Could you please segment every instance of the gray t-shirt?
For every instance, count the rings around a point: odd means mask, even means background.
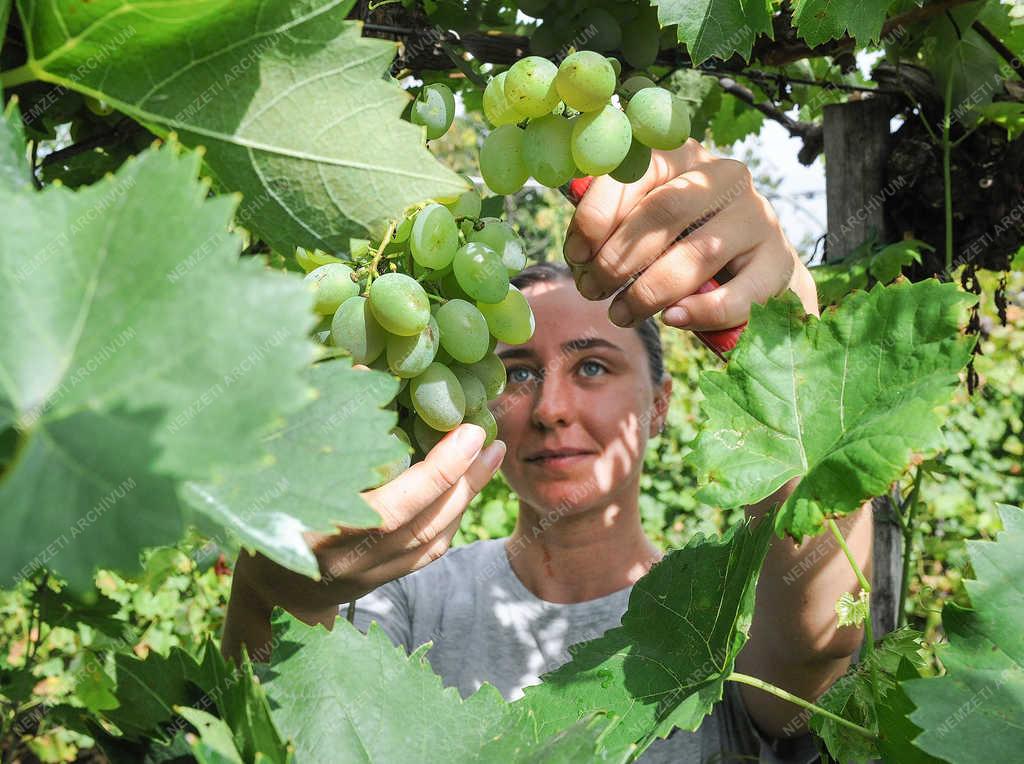
[[[365,633],[375,619],[392,641],[410,651],[430,640],[434,643],[426,656],[445,686],[456,686],[464,699],[487,682],[495,686],[508,702],[523,696],[523,687],[540,683],[539,676],[571,660],[567,646],[596,638],[621,624],[631,587],[586,602],[561,604],[541,600],[528,590],[513,572],[503,538],[476,542],[452,549],[439,560],[407,576],[384,585],[356,601],[355,626]],[[817,759],[817,748],[810,734],[786,740],[774,740],[759,733],[746,711],[737,684],[726,681],[724,697],[695,733],[677,729],[665,739],[656,740],[638,760],[644,764],[706,762],[759,761],[781,764],[807,764]],[[338,611],[344,616],[348,605],[342,605]]]

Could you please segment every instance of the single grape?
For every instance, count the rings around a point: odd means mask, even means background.
[[[651,157],[651,149],[634,138],[631,144],[629,151],[618,167],[610,173],[611,177],[620,182],[627,184],[635,182],[644,176],[649,168]]]
[[[466,293],[459,284],[454,272],[448,272],[441,280],[441,289],[443,296],[449,299],[461,299],[472,303],[474,299]]]
[[[617,79],[621,76],[621,72],[622,68],[621,62],[616,58],[610,55],[607,59],[613,70]]]
[[[410,120],[415,124],[425,126],[427,139],[432,140],[440,137],[445,134],[451,125],[455,114],[455,100],[450,88],[442,83],[435,83],[423,87],[419,96],[412,105]]]
[[[493,127],[515,124],[523,120],[524,116],[515,110],[506,98],[504,90],[507,70],[490,79],[485,89],[482,102],[485,117]]]
[[[494,399],[504,390],[507,378],[506,369],[499,357],[492,352],[476,363],[468,365],[467,368],[483,383],[488,399]]]
[[[374,316],[367,299],[361,296],[357,296],[345,301],[338,309],[331,322],[331,341],[334,346],[346,349],[351,355],[354,363],[370,364],[379,358],[385,347],[387,335]]]
[[[454,365],[451,370],[458,380],[463,390],[465,398],[465,416],[486,407],[488,398],[483,384],[474,373],[464,366],[460,365]]]
[[[632,75],[621,83],[618,90],[621,100],[624,105],[638,92],[643,89],[651,87],[656,87],[656,83],[648,77],[641,75]]]
[[[450,264],[458,247],[459,233],[454,217],[448,208],[439,204],[429,204],[416,215],[409,239],[409,247],[414,261],[425,268],[440,269]]]
[[[590,37],[581,47],[596,51],[605,51],[618,49],[621,43],[622,31],[619,23],[611,13],[603,8],[597,7],[586,8],[577,18],[576,23],[580,29],[590,30]]]
[[[472,229],[467,235],[467,241],[483,243],[499,254],[510,276],[514,276],[526,266],[525,246],[515,229],[508,223],[497,218],[489,217],[480,219],[481,227]]]
[[[534,30],[530,37],[530,52],[539,56],[551,56],[558,52],[561,47],[567,30],[561,20],[549,19],[544,21]]]
[[[376,467],[373,471],[377,477],[377,481],[367,488],[375,488],[396,478],[410,466],[412,445],[409,437],[401,427],[395,427],[387,438],[394,441],[405,449],[405,453],[401,456],[389,463]]]
[[[469,302],[459,299],[454,299],[448,301],[439,308],[435,317],[440,331],[440,341],[442,346],[453,359],[463,363],[473,363],[480,360],[487,352],[488,337],[489,331],[487,322],[479,309]]]
[[[484,140],[479,155],[479,166],[484,182],[495,194],[504,195],[515,193],[521,188],[530,175],[523,161],[523,143],[524,131],[515,125],[503,125],[490,132]]]
[[[432,450],[445,435],[445,432],[436,430],[424,421],[418,414],[414,419],[412,427],[413,435],[420,450],[425,454]]]
[[[464,419],[464,422],[477,425],[483,428],[485,432],[485,439],[483,447],[490,445],[497,437],[498,431],[497,423],[491,411],[486,406],[471,413],[467,413]]]
[[[454,201],[446,202],[445,205],[452,214],[454,218],[469,218],[476,219],[480,217],[482,206],[482,200],[473,180],[463,174],[463,178],[470,184],[470,189],[457,197]]]
[[[655,62],[659,49],[660,28],[657,15],[657,8],[650,7],[642,10],[635,19],[623,25],[622,30],[621,50],[624,58],[631,66],[637,69],[645,69]]]
[[[441,431],[449,431],[461,424],[465,411],[465,395],[454,373],[440,363],[434,362],[425,371],[410,382],[410,393],[413,405],[416,411],[431,428]]]
[[[521,344],[526,342],[532,337],[535,327],[535,318],[525,296],[514,286],[510,286],[506,297],[500,302],[493,304],[478,302],[477,307],[485,318],[491,334],[500,341],[509,344]]]
[[[666,89],[658,87],[641,89],[630,99],[626,113],[636,139],[652,149],[671,150],[680,147],[689,137],[690,129],[689,111],[685,102]]]
[[[398,273],[386,273],[373,281],[369,291],[368,299],[375,318],[382,327],[393,334],[404,336],[411,336],[420,333],[428,324],[430,316],[429,300],[422,286],[410,276]]]
[[[295,251],[295,257],[297,262],[304,271],[310,272],[323,265],[330,263],[339,263],[343,262],[341,259],[317,249],[311,251],[301,247],[297,247]]]
[[[571,151],[571,145],[573,125],[572,121],[558,115],[547,115],[542,117],[531,119],[525,130],[523,149],[523,161],[530,174],[540,183],[551,188],[555,188],[569,181],[572,177],[575,167]]]
[[[504,85],[504,91],[507,101],[515,111],[526,117],[539,117],[551,112],[558,103],[559,96],[555,86],[555,81],[558,69],[552,62],[539,56],[529,56],[519,60],[508,70]]]
[[[617,80],[614,69],[605,56],[590,50],[583,50],[572,54],[565,58],[559,66],[556,81],[557,92],[566,105],[580,112],[594,111],[603,107],[614,93]]]
[[[404,336],[392,335],[387,338],[386,351],[388,369],[396,376],[402,378],[412,378],[422,373],[434,361],[439,345],[440,332],[436,321],[432,316],[426,328],[415,336]]]
[[[349,266],[340,262],[322,265],[311,271],[304,277],[304,281],[314,294],[314,309],[316,313],[326,316],[333,315],[343,303],[350,298],[359,295],[359,285],[353,278],[354,272]]]
[[[632,138],[630,121],[622,111],[611,105],[607,105],[600,110],[581,115],[575,122],[572,139],[572,154],[577,167],[588,174],[596,176],[605,174],[616,168],[628,153]]]
[[[492,249],[486,245],[478,242],[468,242],[459,249],[453,262],[453,270],[460,287],[473,299],[485,302],[498,302],[503,299],[508,290],[509,284],[508,272],[500,256]]]

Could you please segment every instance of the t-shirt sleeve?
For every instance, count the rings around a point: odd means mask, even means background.
[[[793,738],[775,738],[765,735],[757,728],[746,707],[738,683],[726,681],[720,715],[720,744],[728,762],[728,751],[757,751],[761,764],[808,764],[819,760],[819,753],[813,734],[809,732]]]
[[[394,644],[404,647],[407,653],[411,652],[412,632],[412,607],[405,588],[399,579],[386,583],[356,600],[354,619],[354,626],[364,633],[368,631],[371,621],[376,621]],[[339,606],[339,612],[342,617],[347,616],[348,602]]]

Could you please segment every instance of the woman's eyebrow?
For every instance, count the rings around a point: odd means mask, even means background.
[[[621,347],[607,340],[597,337],[589,337],[570,340],[562,344],[561,349],[567,353],[578,352],[598,347],[610,349],[620,353],[624,353]]]

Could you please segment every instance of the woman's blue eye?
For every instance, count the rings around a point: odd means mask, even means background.
[[[507,372],[509,381],[516,383],[526,383],[532,375],[532,371],[524,367],[512,367]]]
[[[585,361],[580,367],[581,373],[585,376],[591,377],[596,376],[606,371],[603,365],[594,361]]]

